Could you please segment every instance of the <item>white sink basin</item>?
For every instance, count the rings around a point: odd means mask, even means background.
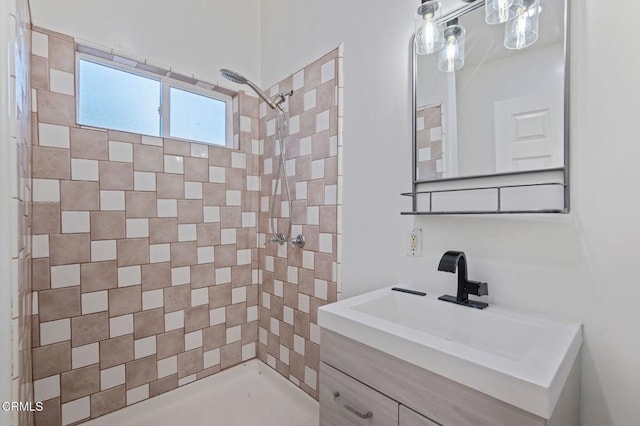
[[[518,313],[492,305],[482,311],[437,300],[438,295],[419,296],[393,291],[390,287],[321,307],[318,316],[320,326],[419,366],[544,418],[549,419],[582,344],[582,325],[559,322]]]

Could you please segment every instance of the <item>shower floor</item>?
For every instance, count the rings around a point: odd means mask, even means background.
[[[246,426],[317,426],[319,422],[317,402],[269,367],[255,359],[196,382],[85,423],[90,426],[141,426],[145,425],[164,426],[184,425],[195,426],[205,425]]]

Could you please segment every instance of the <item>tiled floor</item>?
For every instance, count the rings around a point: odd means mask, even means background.
[[[108,426],[117,424],[123,426],[140,426],[152,424],[157,426],[182,425],[198,426],[203,425],[248,426],[318,426],[318,403],[263,363],[257,360],[253,360],[202,380],[198,381],[155,398],[150,399],[86,423],[91,426]]]

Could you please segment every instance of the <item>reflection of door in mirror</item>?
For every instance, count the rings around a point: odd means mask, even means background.
[[[496,102],[494,106],[494,114],[496,138],[496,172],[504,172],[542,169],[563,166],[563,158],[562,145],[555,142],[563,138],[562,114],[563,102],[562,93],[557,90],[538,94],[513,98]]]

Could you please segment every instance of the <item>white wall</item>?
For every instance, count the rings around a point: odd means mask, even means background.
[[[410,189],[410,141],[409,40],[413,27],[413,13],[419,2],[414,0],[324,1],[262,0],[262,78],[267,87],[345,41],[344,206],[343,290],[346,297],[403,280],[423,283],[436,293],[455,292],[454,276],[436,272],[438,258],[448,249],[462,249],[469,255],[471,278],[489,281],[492,302],[544,313],[549,316],[579,320],[584,323],[582,419],[585,426],[636,425],[640,414],[637,398],[640,393],[640,340],[638,336],[640,288],[635,269],[640,253],[640,226],[637,219],[640,208],[640,145],[637,141],[640,130],[636,107],[640,92],[637,76],[640,71],[640,56],[633,54],[634,25],[619,25],[621,10],[627,17],[640,14],[640,2],[573,0],[572,39],[572,144],[571,148],[573,209],[570,215],[543,217],[539,216],[487,217],[401,217],[398,212],[409,209],[409,201],[398,194]],[[424,257],[416,259],[403,256],[406,230],[414,224],[424,228]]]
[[[219,68],[231,68],[259,83],[260,69],[259,47],[260,27],[260,0],[218,0],[214,1],[192,0],[111,0],[107,1],[89,0],[30,0],[34,25],[66,34],[84,40],[113,48],[139,59],[145,59],[157,64],[172,67],[174,71],[189,75],[195,74],[197,78],[214,84],[219,81],[221,86],[232,87],[218,73]]]

